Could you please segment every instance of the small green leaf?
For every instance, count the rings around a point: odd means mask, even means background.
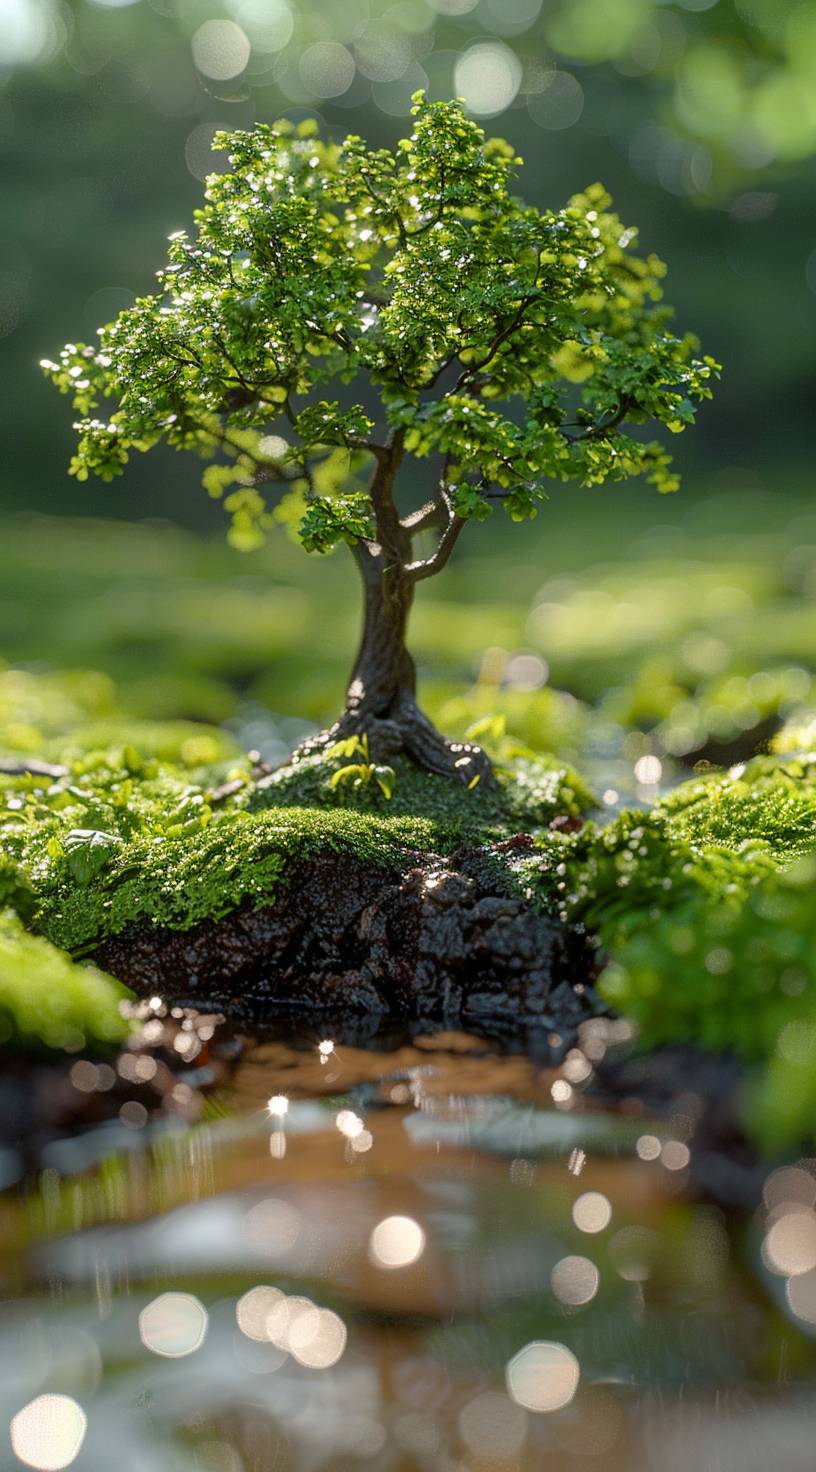
[[[105,867],[115,850],[121,846],[121,840],[118,836],[98,830],[73,829],[65,836],[64,843],[69,869],[79,884],[87,884]]]
[[[396,775],[393,769],[387,766],[374,766],[374,775],[380,789],[387,800],[391,800],[396,782]]]

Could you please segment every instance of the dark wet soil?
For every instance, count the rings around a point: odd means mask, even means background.
[[[408,872],[388,871],[349,856],[328,855],[295,866],[275,903],[258,909],[246,905],[219,920],[203,922],[184,932],[140,926],[105,942],[94,959],[142,995],[157,994],[222,1007],[240,1016],[297,1011],[326,1015],[358,1014],[366,1017],[474,1023],[486,1019],[553,1030],[565,1048],[575,1040],[579,1023],[599,1010],[591,988],[597,957],[587,938],[555,917],[535,913],[521,896],[502,892],[480,849],[446,859],[426,854]]]

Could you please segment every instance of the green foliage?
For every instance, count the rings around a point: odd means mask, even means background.
[[[140,720],[122,706],[125,692],[119,691],[108,676],[96,670],[63,671],[59,673],[0,668],[0,756],[26,755],[52,761],[76,761],[94,753],[111,753],[115,765],[127,748],[141,760],[154,758],[193,769],[238,757],[239,747],[224,730],[200,721],[176,720]],[[187,696],[182,681],[176,681],[176,700]]]
[[[0,888],[0,1042],[28,1049],[47,1049],[74,1053],[87,1048],[109,1047],[125,1039],[128,1029],[119,1009],[119,1001],[131,996],[127,989],[94,967],[80,964],[46,940],[25,930],[17,913],[2,906],[2,892]],[[0,886],[4,877],[0,867]]]
[[[242,902],[269,903],[291,861],[328,849],[348,849],[379,864],[410,865],[417,850],[447,853],[465,841],[477,843],[526,827],[544,827],[558,813],[575,814],[591,800],[577,776],[557,764],[523,763],[503,775],[497,791],[480,788],[471,792],[418,769],[403,757],[390,770],[369,762],[359,747],[285,767],[260,784],[250,784],[247,766],[204,768],[196,780],[184,768],[145,759],[132,749],[77,759],[64,778],[48,783],[35,776],[0,776],[0,901],[16,904],[51,941],[76,953],[137,920],[184,930],[204,918],[218,919]],[[363,757],[353,768],[372,768],[357,788],[342,775],[349,754]],[[233,788],[226,798],[216,790],[225,775]]]
[[[759,835],[744,835],[733,850],[713,844],[693,845],[675,830],[667,814],[658,807],[649,811],[625,810],[603,827],[588,823],[580,833],[548,842],[543,858],[529,860],[525,866],[528,877],[545,904],[557,902],[565,918],[580,923],[599,937],[603,948],[614,957],[632,931],[651,928],[660,917],[701,896],[710,904],[741,903],[751,887],[776,871],[768,847]]]
[[[395,861],[405,848],[432,848],[436,827],[424,818],[397,816],[385,823],[378,815],[352,811],[317,811],[291,806],[250,813],[238,802],[212,806],[207,785],[191,783],[181,769],[146,762],[136,777],[123,765],[75,766],[69,777],[44,791],[35,777],[0,778],[14,805],[0,810],[3,849],[33,889],[36,902],[34,923],[57,943],[73,951],[87,949],[105,935],[117,933],[134,921],[185,929],[204,918],[219,918],[246,900],[258,904],[271,901],[289,860],[344,846],[380,865]],[[234,780],[248,775],[238,767],[230,774]]]
[[[813,757],[783,761],[759,757],[736,775],[715,774],[680,785],[648,812],[625,811],[603,828],[589,824],[577,835],[549,837],[540,855],[523,863],[520,876],[546,904],[557,902],[564,917],[583,924],[598,937],[606,961],[598,991],[611,1006],[637,1024],[643,1047],[685,1041],[714,1050],[734,1051],[755,1067],[750,1087],[749,1126],[763,1146],[774,1151],[813,1137],[816,1096],[812,1081],[816,1052],[816,811]]]
[[[157,294],[141,298],[104,329],[94,347],[72,343],[43,367],[80,415],[72,474],[110,479],[122,471],[132,450],[146,451],[160,441],[218,460],[204,471],[206,488],[231,512],[233,545],[251,550],[272,523],[263,487],[271,482],[306,501],[299,535],[307,550],[328,551],[335,543],[372,537],[372,507],[363,491],[322,491],[316,473],[338,447],[367,462],[383,454],[386,437],[398,435],[409,454],[446,456],[443,492],[459,518],[482,519],[499,500],[514,521],[534,516],[550,481],[576,479],[590,485],[641,474],[665,491],[676,487],[666,450],[623,429],[653,421],[676,433],[694,420],[695,405],[710,396],[718,364],[696,354],[696,340],[671,333],[661,298],[662,262],[634,254],[635,231],[623,227],[601,185],[592,185],[558,212],[525,206],[510,189],[519,159],[502,139],[487,139],[459,102],[429,102],[417,94],[412,134],[391,151],[370,148],[356,135],[339,144],[316,137],[311,123],[258,125],[253,132],[218,135],[215,146],[230,150],[231,172],[210,176],[194,234],[175,232]],[[372,384],[380,397],[379,423],[358,404],[348,408],[319,396],[324,384]]]
[[[300,539],[306,551],[328,552],[341,541],[351,544],[358,540],[373,537],[375,532],[369,500],[364,493],[359,492],[336,497],[332,500],[322,497],[314,497],[309,501],[306,513],[300,523],[299,530]]]
[[[762,881],[723,897],[702,889],[679,905],[656,914],[649,925],[632,926],[603,977],[603,996],[627,1015],[636,1017],[647,1045],[684,1039],[714,1050],[733,1050],[748,1060],[764,1062],[775,1054],[786,1028],[816,1015],[816,930],[814,926],[814,859],[809,857],[787,872],[763,875]]]
[[[716,774],[681,784],[647,811],[625,810],[605,825],[588,824],[579,832],[549,844],[542,858],[526,861],[526,876],[547,904],[556,899],[566,919],[579,922],[599,936],[602,946],[615,960],[634,934],[644,946],[653,946],[656,969],[665,948],[659,926],[690,906],[720,916],[731,911],[738,915],[757,886],[761,888],[798,857],[816,851],[816,767],[808,760],[785,763],[769,758],[758,758],[737,775]],[[660,988],[655,993],[656,1007],[665,1005]],[[647,1041],[654,1040],[646,1027]]]
[[[364,734],[336,742],[325,754],[329,760],[333,757],[360,757],[359,761],[346,764],[334,770],[328,780],[331,790],[348,783],[354,790],[364,789],[374,783],[388,802],[392,798],[397,775],[392,767],[373,763],[370,757],[368,737]]]
[[[716,772],[698,781],[683,784],[659,803],[659,811],[665,814],[672,833],[681,835],[697,848],[715,844],[734,851],[758,839],[765,843],[777,864],[785,864],[816,848],[816,757],[784,762],[771,758],[759,757],[725,775]]]

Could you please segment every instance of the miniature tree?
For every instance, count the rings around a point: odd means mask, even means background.
[[[131,450],[147,450],[161,441],[207,458],[203,485],[232,515],[231,540],[239,548],[255,547],[275,521],[290,520],[306,551],[322,553],[347,542],[361,575],[364,593],[363,633],[340,721],[310,744],[311,750],[357,734],[377,760],[402,750],[431,771],[456,774],[469,783],[489,767],[479,748],[446,741],[419,709],[405,631],[417,584],[442,572],[467,522],[485,520],[499,504],[515,522],[535,516],[553,479],[591,484],[643,474],[663,492],[678,484],[663,446],[634,437],[623,426],[655,421],[676,432],[694,420],[694,402],[710,397],[715,360],[695,358],[696,340],[671,334],[660,298],[661,261],[632,254],[636,231],[623,228],[603,187],[594,184],[556,212],[529,207],[509,191],[518,159],[507,142],[486,137],[458,102],[431,103],[415,97],[413,133],[392,151],[371,149],[358,137],[322,142],[313,123],[281,123],[216,137],[215,146],[230,150],[231,171],[209,178],[195,236],[175,232],[156,295],[142,298],[99,332],[97,346],[70,344],[44,369],[81,414],[71,474],[109,479],[123,471]],[[403,483],[426,479],[428,499],[416,509],[405,510]]]

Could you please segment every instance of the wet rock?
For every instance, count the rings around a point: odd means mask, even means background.
[[[414,1020],[457,1022],[492,1017],[506,1026],[537,1024],[556,1028],[568,1045],[581,1021],[598,1009],[589,987],[595,959],[587,940],[556,917],[534,913],[520,896],[498,893],[478,855],[457,854],[452,862],[427,854],[406,871],[382,869],[358,859],[330,854],[293,866],[274,903],[260,908],[241,907],[221,919],[204,921],[184,932],[139,925],[102,944],[94,959],[140,993],[207,1001],[245,1016],[292,1012],[353,1013]]]

